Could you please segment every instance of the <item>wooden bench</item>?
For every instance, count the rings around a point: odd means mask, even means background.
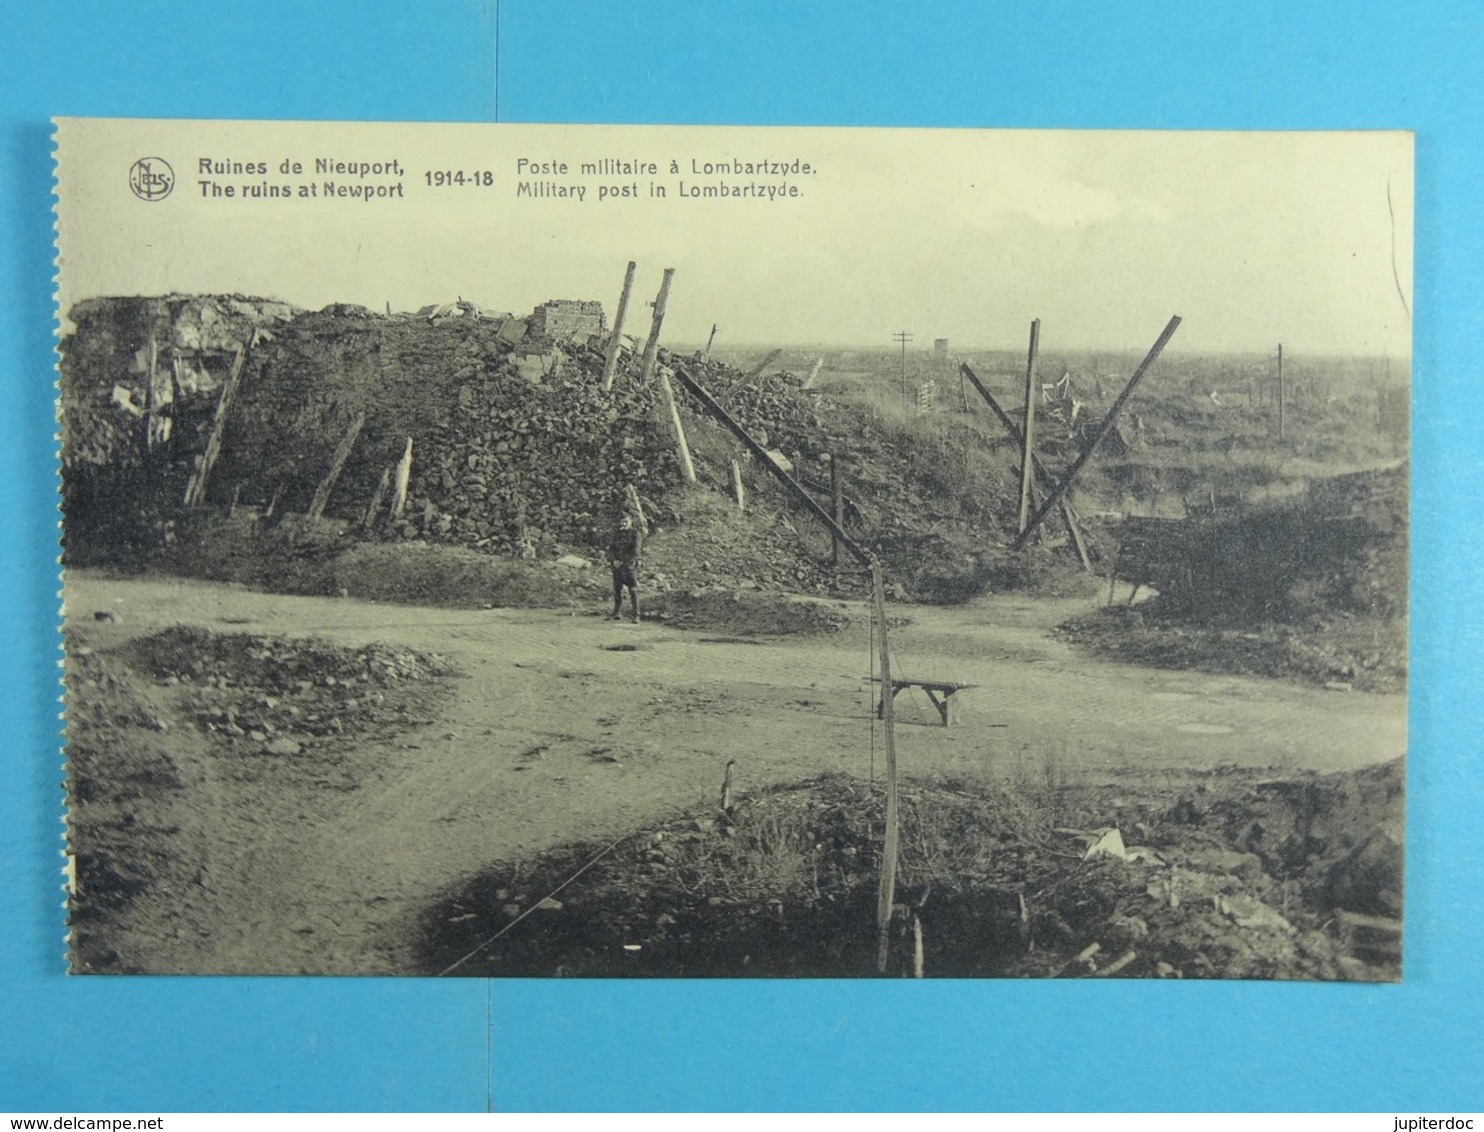
[[[892,678],[892,699],[904,688],[921,687],[933,705],[938,711],[945,728],[960,720],[954,696],[958,691],[979,687],[975,684],[947,681],[940,681]],[[885,700],[884,695],[877,703],[877,718],[884,718]],[[872,676],[872,681],[880,684],[881,678]]]

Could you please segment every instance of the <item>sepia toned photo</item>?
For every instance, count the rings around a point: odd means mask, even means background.
[[[652,978],[1084,978],[1396,981],[1402,977],[1413,197],[1412,135],[391,124],[61,119],[56,125],[62,594],[65,613],[66,955],[73,974],[266,974]]]

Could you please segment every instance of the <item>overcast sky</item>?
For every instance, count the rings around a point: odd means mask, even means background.
[[[407,310],[461,296],[486,307],[522,313],[548,298],[599,299],[612,317],[627,260],[640,265],[626,330],[642,336],[663,267],[676,268],[663,339],[676,344],[702,341],[717,322],[719,343],[890,346],[893,331],[911,330],[916,348],[946,336],[957,346],[1023,347],[1029,320],[1041,318],[1043,350],[1144,349],[1174,313],[1185,319],[1171,351],[1290,351],[1409,356],[1411,339],[1413,163],[1411,135],[1402,133],[1232,133],[492,126],[104,121],[73,119],[59,126],[61,303],[97,295],[230,292],[272,296],[312,309],[336,301]],[[800,195],[780,200],[681,198],[680,184],[795,186]],[[170,195],[148,202],[131,192],[129,170],[138,157],[164,158],[175,174]],[[811,174],[695,174],[691,163],[759,160],[808,161]],[[399,161],[403,176],[316,176],[316,157],[353,162]],[[658,175],[580,176],[579,163],[607,159],[656,161]],[[399,187],[403,196],[374,201],[324,198],[323,183]],[[493,183],[430,188],[427,172],[491,173]],[[268,175],[200,173],[202,162],[267,162]],[[243,197],[245,184],[292,185],[290,199]],[[538,190],[584,187],[587,198],[518,196],[522,181]],[[597,201],[601,185],[636,185],[639,198]],[[532,172],[520,159],[568,163],[568,175]],[[238,190],[233,198],[202,196],[202,178]],[[301,175],[279,173],[284,159],[303,163]]]

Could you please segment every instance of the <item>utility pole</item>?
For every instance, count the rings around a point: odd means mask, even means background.
[[[905,345],[912,340],[913,336],[911,332],[905,331],[898,331],[893,334],[893,340],[901,344],[901,398],[904,406],[907,402],[905,358]]]
[[[871,564],[874,609],[879,628],[879,657],[882,717],[884,721],[887,788],[885,827],[877,907],[877,968],[879,973],[885,973],[889,951],[891,916],[895,901],[895,884],[898,859],[898,790],[894,727],[894,689],[890,667],[890,652],[882,573],[879,563],[873,560]]]
[[[1018,520],[1018,533],[1024,534],[1029,523],[1030,515],[1032,488],[1034,482],[1033,465],[1034,424],[1037,395],[1037,370],[1039,335],[1039,318],[1031,322],[1025,383],[1023,442]]]
[[[1278,440],[1281,445],[1285,439],[1285,394],[1283,368],[1283,347],[1279,342],[1277,352],[1277,398]]]

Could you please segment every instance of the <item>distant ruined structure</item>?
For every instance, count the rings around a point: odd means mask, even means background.
[[[529,321],[529,333],[553,341],[582,341],[606,331],[606,321],[602,305],[599,301],[551,300],[536,307]]]

